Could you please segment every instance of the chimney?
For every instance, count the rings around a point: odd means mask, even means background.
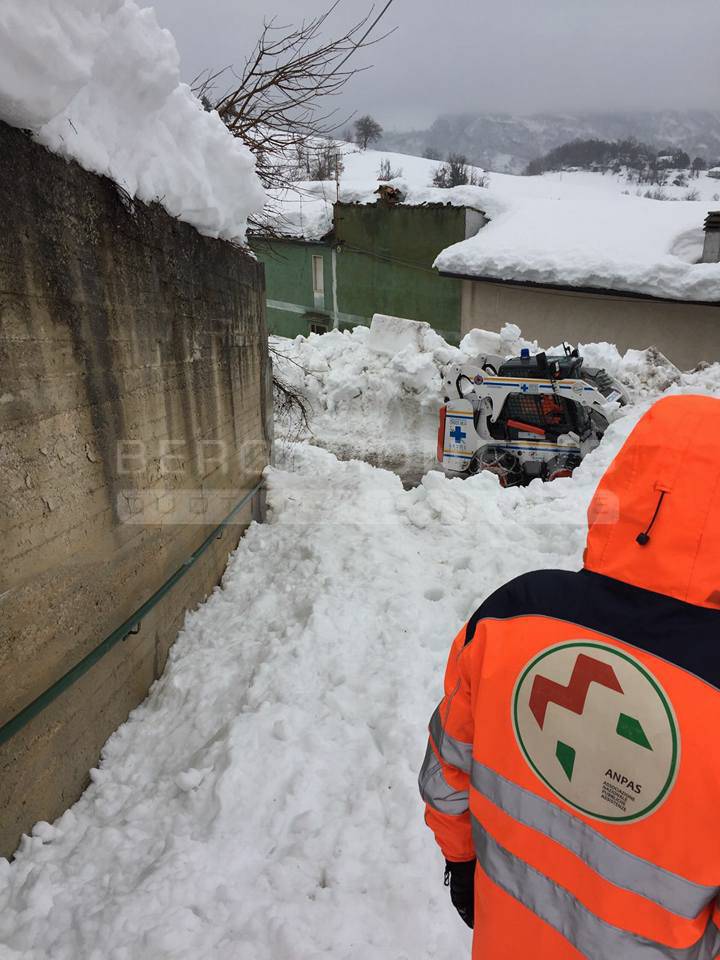
[[[706,217],[704,227],[705,231],[704,246],[701,263],[715,263],[720,262],[720,211],[710,211]]]

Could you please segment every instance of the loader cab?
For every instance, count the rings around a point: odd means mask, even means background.
[[[591,417],[587,408],[567,398],[549,393],[538,394],[517,392],[507,395],[501,414],[495,423],[488,421],[488,431],[494,440],[510,441],[517,440],[543,442],[554,442],[562,434],[575,433],[582,442],[591,432]]]

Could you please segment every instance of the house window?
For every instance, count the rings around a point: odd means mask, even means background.
[[[328,332],[328,325],[324,323],[317,321],[310,321],[310,333],[321,334]]]
[[[313,285],[313,292],[316,298],[324,296],[324,262],[322,256],[312,256],[312,263]]]

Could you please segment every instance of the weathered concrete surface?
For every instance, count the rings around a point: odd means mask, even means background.
[[[183,562],[259,478],[270,454],[266,403],[268,368],[262,267],[239,248],[201,236],[190,226],[173,220],[160,208],[129,205],[114,184],[46,152],[18,131],[0,124],[0,667],[0,726],[38,696],[131,615]],[[127,639],[0,750],[0,853],[11,854],[21,834],[39,819],[53,819],[80,795],[105,739],[143,698],[162,668],[186,610],[201,601],[219,580],[228,555],[250,518],[250,506],[143,622],[139,633]]]
[[[497,331],[506,323],[517,323],[526,338],[536,339],[543,345],[554,345],[566,340],[573,343],[604,341],[618,344],[619,349],[656,347],[681,369],[690,369],[703,360],[712,362],[720,358],[720,306],[669,302],[532,287],[520,287],[488,281],[462,280],[462,336],[474,327]]]

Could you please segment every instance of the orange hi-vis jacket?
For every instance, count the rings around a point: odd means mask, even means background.
[[[712,960],[720,955],[720,625],[720,399],[678,395],[657,402],[641,419],[601,481],[589,510],[589,533],[582,572],[540,571],[519,577],[492,595],[456,636],[446,669],[445,695],[430,722],[430,740],[420,779],[427,821],[448,861],[476,860],[473,960]]]

